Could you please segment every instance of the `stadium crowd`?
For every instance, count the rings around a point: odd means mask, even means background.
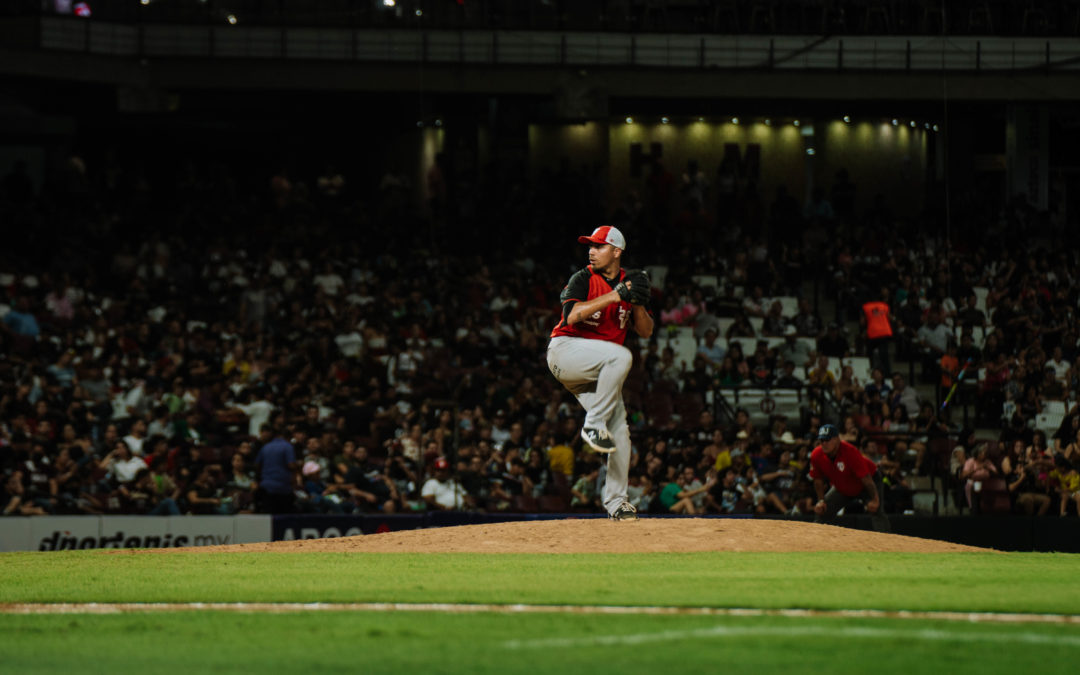
[[[595,170],[564,167],[529,179],[525,172],[487,172],[476,184],[430,172],[424,214],[412,208],[413,181],[389,171],[365,189],[331,166],[298,179],[283,169],[251,183],[221,163],[178,163],[170,175],[152,175],[107,154],[90,163],[74,155],[38,191],[19,165],[3,181],[0,215],[9,239],[0,256],[0,507],[5,515],[104,513],[215,514],[292,510],[319,513],[450,510],[599,512],[603,458],[580,447],[580,410],[547,371],[542,357],[563,282],[585,259],[574,238],[605,219],[627,232],[629,265],[667,265],[653,296],[659,329],[651,343],[627,342],[637,357],[625,391],[634,442],[630,496],[641,512],[808,514],[813,490],[806,464],[819,424],[832,421],[883,471],[887,512],[913,509],[913,482],[927,473],[947,480],[960,509],[1067,514],[1080,503],[1080,413],[1071,401],[1080,387],[1077,259],[1070,249],[1048,246],[1057,226],[1015,200],[999,212],[983,212],[974,198],[954,232],[980,231],[962,247],[894,219],[883,198],[856,214],[855,187],[843,174],[804,207],[781,189],[767,206],[750,181],[671,172],[656,161],[640,192],[623,195],[613,213],[602,212],[603,184]],[[807,391],[797,415],[773,415],[762,425],[723,392],[747,386]],[[861,307],[874,299],[889,305],[893,337],[883,350],[871,350]],[[696,351],[688,364],[665,340],[680,327],[693,329]],[[960,405],[973,405],[980,434],[953,421]],[[940,408],[965,364],[967,376],[951,408]],[[861,377],[845,360],[855,356],[873,357]],[[785,315],[778,296],[799,297],[797,308]],[[753,353],[743,353],[739,337],[761,338]]]

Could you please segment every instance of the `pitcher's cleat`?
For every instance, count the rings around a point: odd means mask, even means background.
[[[607,429],[598,429],[582,428],[581,436],[585,443],[598,453],[609,454],[615,451],[615,446],[614,441]]]
[[[630,502],[624,502],[612,513],[608,515],[610,519],[618,521],[634,521],[638,520],[637,510]]]

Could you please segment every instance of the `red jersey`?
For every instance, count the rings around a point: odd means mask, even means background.
[[[835,459],[830,459],[819,444],[810,455],[810,469],[809,474],[812,479],[827,479],[833,487],[846,496],[853,497],[860,495],[864,489],[861,478],[875,473],[877,469],[876,464],[864,456],[854,445],[842,440]]]
[[[625,270],[620,269],[618,278],[610,281],[594,271],[591,265],[573,274],[560,295],[563,317],[551,332],[551,337],[566,336],[605,340],[620,344],[624,343],[631,318],[633,304],[623,301],[613,303],[574,325],[567,324],[567,318],[574,303],[594,299],[611,291],[625,276]]]

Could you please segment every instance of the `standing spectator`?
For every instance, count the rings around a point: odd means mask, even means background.
[[[279,433],[273,433],[269,424],[262,427],[261,434],[265,442],[256,454],[255,463],[258,474],[256,497],[257,510],[261,513],[269,513],[273,514],[294,512],[295,487],[298,464],[294,447]]]
[[[923,375],[925,381],[934,381],[932,375],[938,370],[940,358],[946,353],[949,342],[953,339],[948,327],[943,323],[940,310],[932,309],[927,313],[927,322],[919,328],[916,337],[920,346],[923,359]]]
[[[965,494],[969,508],[978,513],[978,502],[974,495],[981,492],[982,482],[999,473],[998,468],[989,457],[986,444],[980,444],[975,450],[974,454],[967,459],[959,477],[964,481]]]
[[[863,314],[861,322],[866,338],[866,351],[872,367],[880,368],[883,372],[890,372],[889,347],[893,334],[890,318],[890,309],[887,301],[890,295],[888,288],[881,288],[880,300],[867,302],[862,306]]]

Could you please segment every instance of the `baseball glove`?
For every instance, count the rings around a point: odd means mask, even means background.
[[[629,302],[636,305],[643,305],[647,303],[651,295],[651,285],[646,271],[642,270],[634,270],[627,273],[624,282],[629,282],[630,288],[629,294],[630,294]]]

